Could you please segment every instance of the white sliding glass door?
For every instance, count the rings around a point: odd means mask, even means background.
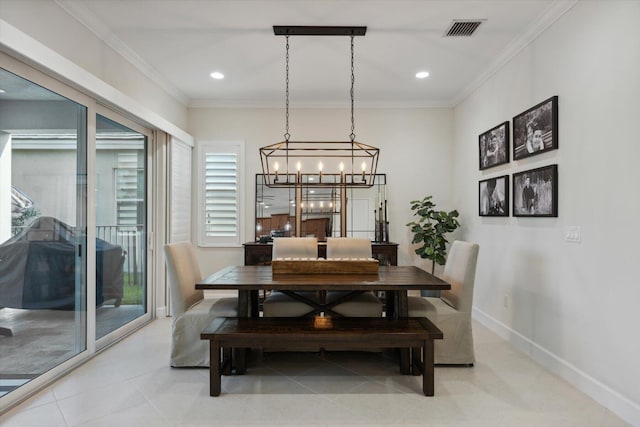
[[[0,67],[0,329],[0,398],[77,355],[87,349],[87,122],[87,107],[75,102]]]
[[[101,338],[135,319],[145,315],[148,311],[147,284],[147,150],[148,138],[143,129],[136,130],[120,122],[98,114],[96,118],[96,255],[97,277],[96,289],[98,306],[96,310],[96,338]]]

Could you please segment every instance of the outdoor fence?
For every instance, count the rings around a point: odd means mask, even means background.
[[[142,285],[142,275],[144,264],[145,239],[144,224],[120,226],[116,225],[96,226],[96,237],[118,246],[122,247],[124,257],[124,264],[123,269],[125,273],[129,275],[129,284],[134,285]],[[15,226],[11,228],[13,237],[19,233],[24,229],[28,228],[28,226]]]

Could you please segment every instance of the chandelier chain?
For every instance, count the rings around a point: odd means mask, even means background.
[[[354,85],[355,81],[354,64],[354,35],[351,35],[351,88],[350,92],[351,100],[351,130],[350,139],[353,144],[355,139],[355,135],[354,130],[355,130],[354,117]]]
[[[286,35],[286,94],[286,111],[285,115],[286,119],[286,126],[284,137],[288,143],[290,137],[289,128],[289,35]]]
[[[374,187],[375,179],[380,149],[356,141],[355,126],[355,36],[365,36],[366,27],[334,27],[274,26],[274,35],[285,36],[286,44],[285,89],[285,140],[259,148],[265,186],[271,188],[296,188],[296,205],[302,208],[302,188],[307,187],[315,187],[332,188],[335,194],[346,196],[346,188]],[[351,124],[349,138],[341,141],[293,141],[290,133],[290,61],[291,57],[289,36],[302,36],[331,35],[350,36],[350,68],[351,72],[350,97],[350,118]],[[346,214],[341,216],[341,223],[346,223]],[[317,162],[318,168],[314,171],[313,162]],[[301,231],[302,227],[299,223],[295,230]],[[341,193],[335,191],[342,188]],[[346,231],[346,225],[341,228]],[[342,212],[347,212],[343,207]]]

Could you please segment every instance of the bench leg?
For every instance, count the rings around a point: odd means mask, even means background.
[[[431,339],[424,341],[423,352],[423,391],[425,396],[434,396],[434,341]]]
[[[220,345],[218,340],[212,339],[210,342],[210,396],[219,396],[221,392],[221,368]]]

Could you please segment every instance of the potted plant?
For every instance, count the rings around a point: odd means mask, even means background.
[[[444,266],[446,259],[446,245],[448,242],[444,235],[458,228],[460,224],[457,219],[459,214],[457,210],[453,210],[449,212],[435,210],[436,205],[431,200],[433,196],[426,196],[422,201],[417,200],[411,201],[411,209],[419,219],[406,224],[414,234],[412,243],[423,243],[420,247],[414,250],[421,258],[432,260],[432,275],[434,272],[436,263]]]

